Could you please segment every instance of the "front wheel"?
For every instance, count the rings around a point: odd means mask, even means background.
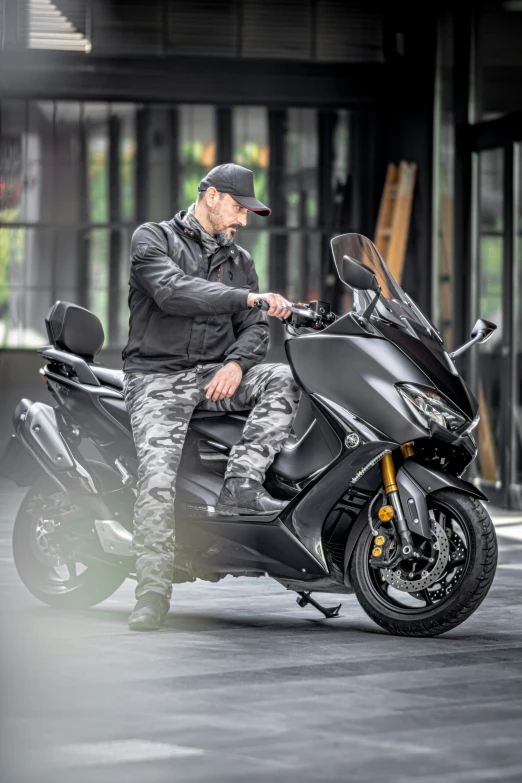
[[[101,602],[113,594],[125,580],[126,574],[115,565],[84,558],[81,553],[85,546],[80,530],[75,537],[73,532],[65,534],[64,528],[68,529],[67,516],[79,510],[71,505],[65,493],[57,491],[57,485],[45,474],[30,488],[21,504],[14,526],[13,535],[13,553],[16,569],[23,583],[36,598],[51,606],[70,609],[86,609]],[[85,538],[93,535],[86,525]]]
[[[370,564],[373,536],[370,529],[364,531],[357,542],[349,567],[350,580],[360,604],[369,617],[386,630],[396,635],[426,637],[439,635],[461,624],[479,607],[489,591],[495,574],[497,559],[497,544],[495,531],[489,514],[476,498],[451,490],[443,490],[427,497],[433,536],[433,542],[423,544],[425,556],[422,563],[407,561],[392,569],[375,569]]]

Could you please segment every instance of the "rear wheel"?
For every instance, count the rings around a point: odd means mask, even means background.
[[[365,530],[359,539],[350,562],[350,580],[362,608],[375,622],[393,634],[426,637],[441,634],[457,626],[468,618],[480,605],[489,591],[495,574],[497,559],[497,543],[494,527],[487,511],[476,498],[451,490],[444,490],[427,497],[434,541],[423,544],[423,562],[402,561],[394,570],[373,568],[370,564],[373,536],[371,530]]]
[[[28,491],[21,505],[15,522],[13,534],[13,552],[16,569],[23,583],[34,596],[43,602],[54,607],[73,609],[85,609],[100,603],[114,593],[126,579],[126,573],[115,565],[99,562],[83,555],[84,549],[94,534],[89,532],[89,526],[83,531],[65,520],[67,515],[77,514],[80,510],[69,502],[65,493],[58,491],[55,483],[48,476],[42,476]]]

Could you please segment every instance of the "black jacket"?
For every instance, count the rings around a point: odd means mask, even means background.
[[[199,363],[237,361],[245,371],[264,360],[267,351],[269,332],[266,314],[247,306],[248,291],[258,292],[258,279],[251,256],[239,246],[221,247],[209,260],[204,253],[196,232],[182,223],[183,211],[170,221],[142,224],[132,236],[129,302],[130,314],[129,338],[123,354],[125,372],[155,373],[170,372],[193,367]]]

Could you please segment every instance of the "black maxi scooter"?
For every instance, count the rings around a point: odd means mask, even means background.
[[[478,320],[469,343],[448,356],[439,333],[394,280],[373,244],[363,236],[348,233],[331,241],[337,272],[347,287],[347,314],[337,318],[324,301],[292,307],[285,350],[293,373],[313,409],[314,420],[301,439],[291,437],[267,474],[266,487],[273,495],[290,501],[280,515],[224,517],[214,512],[230,449],[240,437],[247,415],[196,411],[190,424],[177,481],[176,510],[176,564],[173,582],[222,579],[225,575],[258,577],[268,575],[296,594],[301,607],[311,603],[327,617],[337,616],[339,608],[325,608],[310,593],[354,593],[366,613],[388,632],[410,636],[434,636],[455,627],[472,614],[486,596],[494,577],[498,547],[491,520],[481,501],[487,498],[472,484],[460,478],[478,452],[473,434],[479,419],[477,402],[455,369],[454,357],[492,334],[496,325]],[[67,302],[56,302],[46,320],[50,345],[39,350],[46,363],[41,373],[54,400],[54,407],[23,398],[14,412],[14,435],[3,461],[3,472],[28,489],[14,526],[14,560],[21,579],[36,598],[56,607],[87,608],[109,597],[135,569],[131,535],[137,464],[122,388],[122,375],[93,362],[105,339],[99,320],[91,312]],[[91,440],[102,459],[86,459],[82,439]]]

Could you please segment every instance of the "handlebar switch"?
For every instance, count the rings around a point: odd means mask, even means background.
[[[320,316],[324,318],[329,315],[331,311],[331,307],[329,303],[324,301],[314,300],[309,303],[309,307]]]

